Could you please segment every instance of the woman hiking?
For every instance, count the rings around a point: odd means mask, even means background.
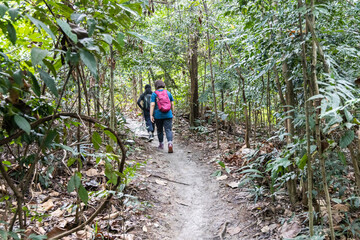
[[[152,92],[151,87],[149,84],[146,84],[145,87],[145,92],[142,94],[140,96],[137,102],[138,106],[142,109],[144,116],[147,130],[149,134],[149,136],[148,141],[150,142],[153,140],[154,136],[154,123],[151,121],[150,116],[150,109]],[[143,103],[143,105],[141,105],[141,100]]]
[[[172,122],[174,110],[174,101],[173,97],[170,92],[165,89],[165,83],[158,79],[155,83],[155,87],[156,91],[152,93],[151,99],[150,112],[151,121],[156,124],[159,143],[158,149],[164,149],[164,128],[168,144],[168,153],[173,153],[173,143]]]

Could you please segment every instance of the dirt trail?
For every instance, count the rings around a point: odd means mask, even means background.
[[[174,154],[167,154],[167,147],[162,151],[156,149],[158,142],[156,137],[152,143],[148,143],[151,149],[148,156],[150,159],[147,164],[146,169],[146,173],[150,181],[147,187],[153,199],[151,201],[153,205],[151,217],[153,218],[154,226],[150,232],[150,239],[192,240],[207,239],[251,239],[247,236],[243,236],[240,229],[249,224],[245,219],[243,208],[239,205],[233,204],[224,200],[224,191],[220,186],[219,182],[211,175],[214,171],[208,163],[208,159],[202,159],[202,153],[185,143],[179,143],[179,133],[175,133],[174,144]],[[128,119],[128,127],[134,132],[137,137],[144,138],[147,136],[144,125],[139,121]]]

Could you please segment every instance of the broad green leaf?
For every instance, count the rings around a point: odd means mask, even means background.
[[[259,170],[255,169],[247,169],[243,171],[242,170],[241,174],[250,173],[255,173],[262,174]]]
[[[73,65],[78,65],[79,61],[79,54],[76,52],[71,52],[69,49],[66,54],[66,61],[71,63]]]
[[[41,21],[34,18],[27,14],[26,15],[40,31],[41,27],[46,32],[49,34],[53,41],[56,41],[56,38],[53,32],[42,22]]]
[[[92,53],[91,53],[84,49],[80,49],[80,57],[81,59],[84,63],[89,69],[96,78],[97,78],[97,67],[96,60]]]
[[[297,165],[298,165],[298,167],[302,170],[303,170],[307,162],[308,157],[307,154],[307,153],[305,154],[304,155],[300,160]]]
[[[49,52],[47,50],[43,50],[39,48],[35,47],[31,49],[31,61],[33,65],[34,66],[38,65],[48,54]]]
[[[56,70],[53,64],[47,60],[45,59],[43,59],[43,62],[51,72],[55,78],[57,74],[56,71]]]
[[[129,31],[127,33],[140,39],[143,40],[143,41],[148,43],[154,45],[158,46],[159,44],[154,42],[154,41],[151,40],[146,37],[135,32]]]
[[[70,7],[63,3],[55,1],[54,7],[55,7],[63,13],[65,17],[70,18],[71,18],[72,13],[73,15],[74,10],[70,8]]]
[[[12,8],[8,10],[8,12],[10,16],[12,21],[14,21],[17,17],[19,13],[19,10],[16,8]]]
[[[0,4],[0,18],[2,18],[5,14],[8,9],[8,7],[3,4]]]
[[[93,38],[82,38],[84,39],[80,39],[79,42],[84,45],[85,48],[89,50],[94,50],[98,52],[99,54],[100,50],[99,47],[96,45],[95,44]]]
[[[107,34],[103,34],[104,40],[104,41],[110,45],[112,43],[113,39],[111,36],[112,35]]]
[[[28,239],[33,240],[42,240],[47,239],[49,238],[45,235],[30,234],[28,237]]]
[[[82,21],[82,20],[86,18],[86,15],[85,14],[73,13],[71,15],[71,19],[77,24]]]
[[[137,17],[140,15],[135,11],[125,5],[121,4],[118,4],[119,7],[128,12],[132,14]]]
[[[219,160],[219,161],[216,162],[223,168],[225,168],[225,166],[224,162],[223,162]]]
[[[77,159],[75,158],[69,158],[68,162],[67,163],[68,168],[69,167],[73,165]]]
[[[348,130],[348,132],[347,130],[343,136],[342,136],[340,140],[340,144],[339,144],[341,148],[346,148],[354,139],[355,135],[353,130]]]
[[[84,185],[80,185],[79,190],[79,196],[82,202],[83,201],[86,205],[88,202],[88,194],[87,190],[82,186]]]
[[[67,186],[67,190],[69,194],[70,193],[74,191],[75,189],[75,179],[74,181],[75,176],[72,176],[69,181]]]
[[[353,116],[345,107],[344,110],[345,116],[348,122],[352,122],[353,120]]]
[[[46,72],[41,69],[39,69],[40,76],[43,81],[44,81],[46,85],[55,96],[58,97],[58,93],[55,83],[54,79]]]
[[[65,22],[60,19],[56,19],[57,23],[66,35],[75,43],[77,43],[78,39],[76,34],[72,33],[71,28],[69,24]]]
[[[113,133],[108,130],[105,130],[104,133],[108,136],[115,142],[117,142],[117,138],[116,137]]]
[[[117,42],[119,43],[120,47],[124,48],[123,47],[125,46],[125,40],[124,42],[125,35],[122,33],[120,31],[117,35]]]
[[[15,123],[19,126],[19,128],[23,130],[28,134],[30,134],[31,128],[31,127],[28,121],[23,117],[17,114],[15,116],[14,114],[14,119]]]
[[[96,23],[94,19],[91,18],[87,20],[88,27],[88,29],[89,27],[88,32],[90,38],[93,34],[95,30]]]
[[[13,77],[16,83],[21,87],[23,86],[23,80],[22,82],[23,72],[20,70],[16,70],[18,71],[14,72]]]
[[[28,75],[29,73],[32,81],[31,87],[35,94],[39,97],[40,97],[41,93],[40,87],[38,82],[35,76],[34,76],[29,70]]]
[[[56,130],[53,130],[49,131],[49,132],[44,140],[44,148],[49,148],[53,142],[53,141],[57,135],[58,134]]]
[[[99,149],[102,142],[102,140],[100,134],[98,132],[94,132],[92,136],[92,142],[94,146],[94,147],[97,151]]]
[[[12,44],[15,45],[16,43],[17,38],[16,33],[16,31],[14,27],[9,20],[7,26],[8,37]]]
[[[11,166],[11,162],[7,161],[2,161],[2,165],[3,164],[10,166]]]

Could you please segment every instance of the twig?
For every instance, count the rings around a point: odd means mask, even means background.
[[[221,232],[219,234],[220,239],[223,240],[225,236],[227,228],[227,225],[230,223],[226,221],[223,226],[223,228]]]
[[[153,175],[151,174],[150,176],[156,177],[167,181],[175,183],[184,185],[189,186],[191,185],[186,183],[180,182],[173,180],[163,177],[157,175]]]

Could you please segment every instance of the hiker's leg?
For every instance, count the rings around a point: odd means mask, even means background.
[[[167,141],[170,143],[172,143],[173,138],[172,127],[172,119],[164,119],[164,125]]]
[[[155,122],[157,130],[158,139],[160,143],[163,143],[164,139],[164,135],[163,131],[164,125],[164,119],[155,119]]]
[[[152,123],[150,118],[150,114],[149,112],[145,112],[144,110],[144,114],[146,125],[147,131],[152,132],[154,131],[153,123]]]

